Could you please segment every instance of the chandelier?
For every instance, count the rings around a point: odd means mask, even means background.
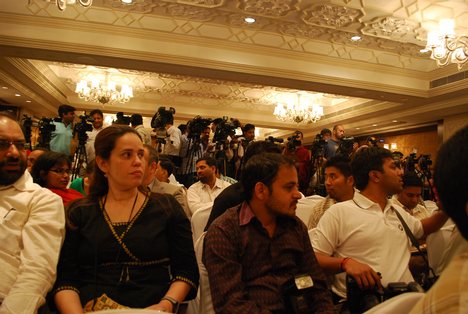
[[[294,122],[298,124],[308,124],[317,122],[324,114],[323,111],[323,107],[319,105],[319,95],[316,95],[315,100],[302,94],[297,94],[296,96],[288,99],[284,102],[279,102],[276,106],[273,113],[277,119],[286,122]]]
[[[452,63],[457,64],[459,71],[468,60],[468,36],[457,36],[454,31],[455,25],[453,19],[444,19],[440,21],[438,30],[429,32],[427,38],[427,44],[425,50],[427,51],[431,51],[431,58],[435,60],[438,66],[444,66]]]
[[[55,0],[56,3],[59,10],[63,11],[65,10],[67,5],[70,5],[78,3],[82,6],[86,8],[91,6],[93,2],[93,0]],[[120,1],[124,4],[132,4],[133,2],[133,0],[122,0]],[[52,0],[46,0],[49,2]]]
[[[98,79],[94,78],[89,81],[85,80],[82,80],[77,83],[75,91],[82,100],[89,101],[97,102],[103,104],[119,102],[122,103],[128,102],[133,96],[133,91],[132,87],[126,84],[120,84],[120,90],[117,89],[117,84],[113,81],[109,80],[105,83],[103,83]]]

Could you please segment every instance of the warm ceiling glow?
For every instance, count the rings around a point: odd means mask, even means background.
[[[256,22],[256,19],[252,17],[245,17],[244,20],[246,23],[251,24]]]
[[[17,93],[15,95],[16,97],[20,97],[21,95]]]
[[[31,103],[33,101],[29,100],[26,100],[27,103]]]
[[[133,0],[121,0],[122,3],[127,4],[132,4],[133,2]]]
[[[459,71],[468,60],[468,38],[465,34],[455,35],[455,23],[453,19],[442,19],[439,23],[439,29],[428,32],[427,39],[427,43],[425,49],[431,50],[431,59],[435,60],[438,66],[444,66],[450,64],[457,64]]]
[[[3,85],[2,89],[8,89],[8,87],[4,86]]]
[[[361,36],[357,35],[353,36],[350,38],[352,41],[357,41],[361,40]]]

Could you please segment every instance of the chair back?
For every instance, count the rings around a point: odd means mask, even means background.
[[[212,204],[208,205],[199,209],[192,215],[191,219],[192,233],[193,239],[194,245],[198,239],[204,231],[206,225],[208,221],[212,208]]]

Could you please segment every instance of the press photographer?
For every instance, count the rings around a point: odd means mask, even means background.
[[[181,132],[178,128],[173,125],[174,119],[175,109],[172,107],[166,110],[166,107],[159,107],[158,110],[153,117],[151,123],[151,128],[152,126],[157,134],[158,145],[164,145],[163,149],[161,150],[163,154],[168,155],[171,160],[177,168],[181,166],[180,150],[181,144]],[[163,138],[164,134],[166,136]]]
[[[93,131],[93,126],[92,122],[94,122],[93,118],[89,116],[84,113],[83,115],[79,116],[80,122],[76,123],[73,132],[73,137],[77,136],[78,141],[78,145],[73,157],[73,164],[71,169],[72,173],[72,180],[79,176],[80,172],[83,167],[83,163],[88,163],[86,148],[86,143],[88,139],[87,133]]]
[[[303,146],[303,133],[298,130],[293,133],[293,135],[287,138],[288,141],[286,145],[285,154],[291,156],[295,161],[297,171],[298,175],[299,185],[299,190],[304,194],[306,194],[310,179],[310,170],[311,152],[307,148]]]
[[[325,129],[315,136],[312,144],[311,153],[312,158],[311,163],[311,172],[309,185],[310,185],[306,195],[313,194],[324,196],[328,195],[327,194],[325,186],[324,165],[326,160],[325,155],[327,148],[328,129]]]
[[[232,160],[237,153],[231,147],[232,140],[234,139],[233,145],[236,141],[235,136],[236,131],[241,125],[239,120],[225,116],[221,120],[215,119],[218,122],[213,137],[213,143],[215,143],[214,150],[212,154],[217,161],[217,163],[220,167],[218,169],[219,173],[225,175],[232,177],[235,177],[240,175],[239,169],[241,161],[236,157],[238,161]]]
[[[55,130],[52,130],[51,134],[50,143],[50,150],[53,151],[66,154],[67,156],[71,156],[71,141],[73,137],[73,123],[75,116],[75,108],[69,105],[64,104],[58,107],[58,114],[60,118],[60,121],[54,121],[51,123],[55,126]]]

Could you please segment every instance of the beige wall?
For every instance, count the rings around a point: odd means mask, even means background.
[[[468,125],[468,115],[464,114],[466,115],[461,115],[451,116],[444,119],[443,124],[443,141],[445,141],[452,136],[455,132],[463,127]]]

